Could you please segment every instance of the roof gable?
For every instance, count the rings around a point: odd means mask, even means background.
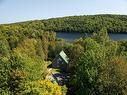
[[[59,54],[63,60],[67,63],[69,63],[69,59],[63,50],[59,53]]]

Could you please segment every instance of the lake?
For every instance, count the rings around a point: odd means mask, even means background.
[[[61,32],[57,32],[56,35],[57,38],[61,38],[66,40],[69,41],[73,41],[82,37],[83,37],[84,34],[82,33],[71,33]],[[114,40],[127,40],[127,34],[115,34],[109,33],[110,38]],[[91,36],[93,34],[88,34],[88,36]]]

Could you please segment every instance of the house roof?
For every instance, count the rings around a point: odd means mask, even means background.
[[[67,63],[69,63],[69,59],[63,50],[59,53],[59,54],[63,60]]]

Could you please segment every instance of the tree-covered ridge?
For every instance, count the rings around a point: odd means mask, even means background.
[[[126,24],[127,18],[127,16],[113,15],[93,15],[89,16],[90,15],[86,16],[77,16],[67,17],[61,18],[51,19],[43,21],[45,26],[45,29],[48,30],[53,30],[59,32],[86,32],[86,33],[98,31],[102,28],[105,27],[108,29],[108,32],[115,33],[126,33],[127,31],[127,27],[126,29],[127,23]]]
[[[112,15],[106,14],[108,15],[104,14],[106,15],[92,15],[76,16],[72,16],[57,18],[55,18],[44,20],[29,21],[25,22],[18,23],[5,25],[1,25],[0,27],[1,31],[4,27],[4,29],[7,28],[11,29],[13,27],[14,30],[21,30],[25,28],[25,29],[29,29],[29,31],[38,30],[54,31],[57,32],[83,32],[87,33],[92,32],[96,32],[103,28],[104,27],[106,27],[108,31],[108,32],[113,33],[126,33],[127,31],[127,16],[125,15]]]

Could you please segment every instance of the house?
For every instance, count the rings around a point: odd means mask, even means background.
[[[56,57],[52,63],[52,68],[59,69],[64,72],[67,72],[69,67],[69,59],[63,50],[56,56]]]

